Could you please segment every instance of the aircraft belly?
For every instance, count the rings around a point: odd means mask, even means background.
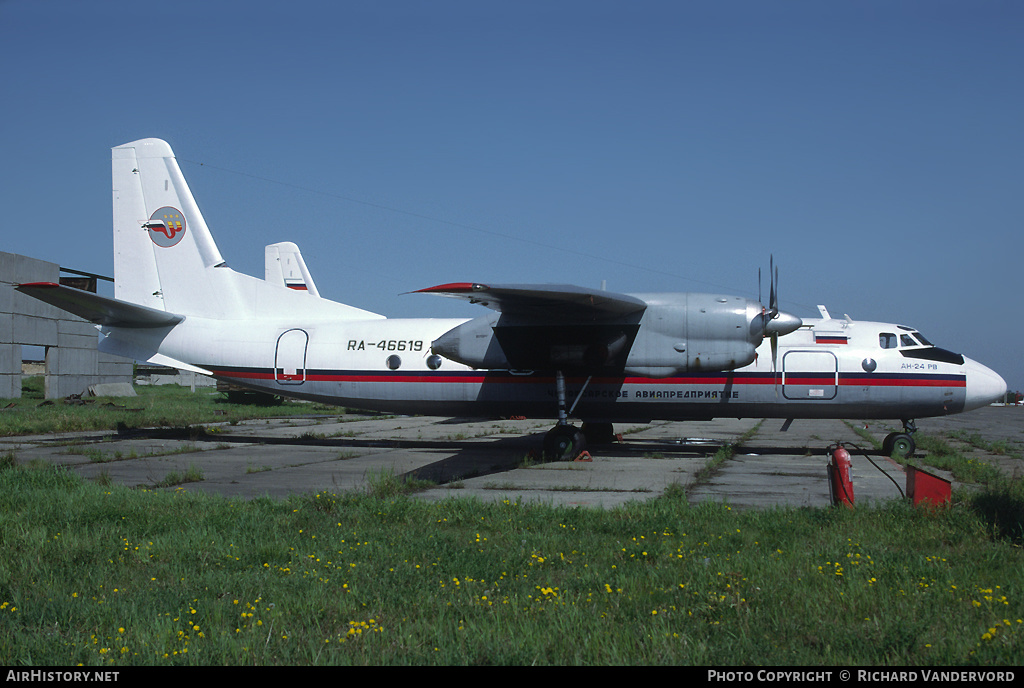
[[[818,418],[920,418],[958,412],[964,407],[964,385],[962,376],[933,376],[929,378],[905,376],[874,377],[868,380],[840,376],[833,395],[815,395],[810,384],[785,390],[780,378],[770,373],[744,373],[734,372],[659,379],[631,377],[571,377],[566,380],[567,403],[574,418],[604,420],[697,419],[723,417]],[[343,406],[398,413],[441,415],[480,415],[554,418],[557,406],[553,376],[541,374],[516,375],[506,371],[428,371],[306,370],[301,384],[290,384],[274,379],[274,369],[217,369],[218,376],[276,393]],[[802,388],[807,396],[797,398]]]

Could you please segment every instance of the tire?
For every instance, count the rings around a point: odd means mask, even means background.
[[[572,461],[582,452],[585,446],[585,440],[582,432],[574,426],[570,425],[563,426],[559,425],[549,431],[545,437],[544,444],[544,453],[547,460],[562,461]]]
[[[916,444],[913,439],[909,434],[901,433],[897,433],[892,436],[891,447],[889,455],[894,458],[908,458],[912,457],[916,448]]]

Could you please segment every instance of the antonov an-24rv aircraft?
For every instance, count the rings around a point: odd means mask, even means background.
[[[901,419],[904,431],[887,436],[885,451],[913,452],[914,419],[963,412],[995,402],[1005,395],[1005,381],[992,370],[959,354],[936,347],[915,330],[901,325],[831,318],[823,307],[820,318],[805,320],[778,310],[775,274],[771,276],[770,306],[736,296],[694,293],[621,294],[567,285],[451,283],[418,291],[470,300],[492,311],[475,319],[393,319],[320,297],[315,289],[295,290],[281,271],[263,280],[235,272],[225,264],[168,144],[160,139],[145,139],[112,148],[115,299],[49,283],[22,284],[17,289],[89,320],[99,326],[101,351],[200,373],[260,391],[364,409],[407,414],[549,417],[558,421],[545,438],[545,453],[554,458],[576,458],[588,439],[609,438],[613,422],[725,417],[883,419]],[[301,258],[293,244],[275,244],[266,254]],[[303,264],[297,282],[311,282]],[[569,418],[582,420],[582,429],[570,424]]]

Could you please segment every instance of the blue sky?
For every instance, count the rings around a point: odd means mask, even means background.
[[[571,283],[620,291],[713,291],[757,297],[759,272],[775,254],[783,309],[812,318],[821,302],[834,314],[915,325],[938,345],[962,352],[1001,372],[1012,389],[1024,389],[1022,279],[1024,182],[1024,6],[1009,1],[707,2],[195,2],[0,0],[0,167],[1,249],[111,275],[110,147],[147,136],[169,140],[224,256],[239,271],[262,276],[264,244],[285,240],[298,242],[323,296],[393,316],[480,316],[469,304],[405,292],[449,281]]]

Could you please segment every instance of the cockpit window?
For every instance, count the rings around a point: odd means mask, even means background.
[[[880,348],[884,349],[907,348],[912,347],[916,348],[923,347],[934,347],[933,344],[917,331],[902,325],[898,325],[897,327],[908,332],[899,334],[897,339],[897,334],[883,332],[879,334],[879,344]]]

